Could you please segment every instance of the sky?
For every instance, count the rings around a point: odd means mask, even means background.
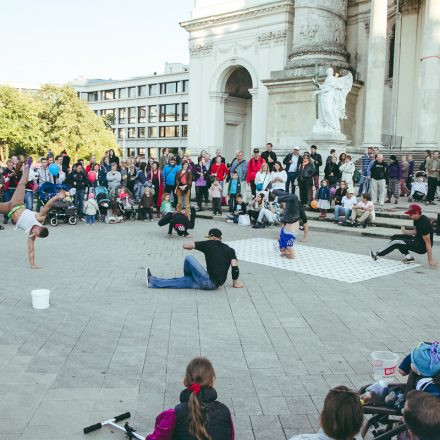
[[[179,22],[189,19],[195,0],[0,0],[0,83],[55,83],[60,84],[81,78],[123,79],[135,76],[144,76],[156,72],[161,73],[165,62],[177,62],[188,63],[188,33],[179,26]]]

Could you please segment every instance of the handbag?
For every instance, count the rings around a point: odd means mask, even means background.
[[[251,224],[250,218],[249,215],[245,214],[243,215],[239,215],[238,218],[238,225],[243,226],[250,226]]]
[[[355,183],[359,183],[359,182],[361,178],[361,174],[360,173],[356,168],[353,174],[353,182]]]
[[[267,177],[267,173],[264,179],[263,183],[259,183],[255,185],[257,191],[262,191],[264,187],[265,182]]]

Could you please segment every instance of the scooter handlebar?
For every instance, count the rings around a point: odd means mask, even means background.
[[[97,424],[89,426],[83,429],[84,434],[87,434],[91,432],[99,429],[102,428],[102,424],[101,423],[97,423]]]
[[[87,434],[94,431],[99,429],[102,428],[104,422],[102,422],[87,427],[83,429],[84,434]],[[114,419],[107,421],[109,422],[111,421],[118,422],[125,419],[130,418],[131,416],[130,412],[126,412],[126,413],[121,414],[114,417]]]
[[[121,414],[115,417],[115,422],[117,422],[131,417],[131,416],[130,412],[126,412],[126,413]]]

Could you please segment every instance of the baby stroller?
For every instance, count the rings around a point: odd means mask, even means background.
[[[48,200],[54,196],[62,190],[67,191],[65,199],[57,200],[49,211],[47,216],[47,220],[52,226],[56,227],[61,220],[72,225],[77,224],[78,219],[77,210],[73,203],[72,197],[68,191],[68,186],[61,184],[54,184],[49,182],[45,182],[37,189],[37,195],[43,207],[48,201]]]
[[[108,190],[106,187],[102,186],[98,186],[94,188],[95,199],[98,205],[99,209],[99,220],[104,223],[106,215],[109,208],[110,199]]]
[[[139,204],[136,200],[131,192],[125,187],[121,187],[116,190],[117,197],[116,198],[116,202],[125,220],[135,220],[137,217],[139,208]]]
[[[408,198],[408,202],[416,201],[425,203],[428,191],[427,174],[423,171],[419,171],[415,173],[413,182],[411,184],[411,192]]]

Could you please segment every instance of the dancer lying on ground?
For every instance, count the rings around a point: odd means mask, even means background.
[[[50,209],[57,200],[65,197],[65,192],[62,191],[48,201],[41,209],[39,213],[34,212],[25,208],[24,204],[25,190],[26,185],[29,179],[29,173],[32,162],[32,158],[28,158],[23,169],[22,176],[10,201],[4,203],[0,203],[0,212],[8,216],[18,229],[22,229],[28,236],[28,256],[31,269],[40,269],[41,267],[35,265],[35,257],[34,242],[37,237],[44,238],[48,236],[49,232],[47,228],[42,226]]]
[[[178,235],[186,237],[191,238],[188,232],[189,229],[194,229],[196,213],[196,209],[192,206],[191,209],[190,220],[184,213],[178,212],[169,212],[161,218],[158,222],[159,226],[169,225],[168,232],[168,236],[171,237],[173,229],[175,229]]]
[[[184,263],[184,276],[170,279],[165,279],[152,276],[150,271],[147,267],[147,287],[154,288],[170,288],[214,290],[225,283],[231,265],[231,269],[233,282],[232,286],[235,288],[240,288],[244,286],[239,280],[239,270],[235,250],[222,242],[222,232],[215,228],[210,230],[207,236],[208,240],[203,241],[184,243],[183,248],[189,250],[195,249],[204,253],[206,261],[207,269],[205,270],[201,264],[192,256],[186,256]]]
[[[185,388],[180,394],[180,403],[175,408],[166,410],[157,416],[153,434],[147,435],[146,440],[193,439],[234,440],[234,427],[229,409],[223,404],[217,401],[217,391],[213,388],[215,381],[215,371],[210,361],[205,358],[199,357],[192,360],[187,367],[183,383]]]

